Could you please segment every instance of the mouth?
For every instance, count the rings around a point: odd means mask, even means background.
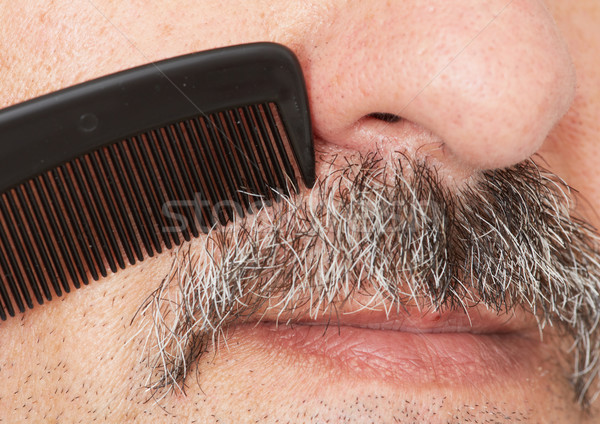
[[[257,323],[251,323],[235,326],[233,337],[239,340],[249,340],[259,345],[261,350],[290,356],[296,364],[320,364],[334,370],[338,375],[363,380],[377,379],[401,386],[449,386],[471,384],[479,385],[493,382],[521,379],[538,365],[541,352],[541,343],[537,326],[529,323],[531,317],[517,312],[499,315],[480,305],[470,309],[468,314],[463,311],[433,312],[421,313],[414,310],[389,313],[374,311],[344,311],[334,317],[300,318],[283,324],[281,320],[266,318]]]
[[[594,371],[588,342],[593,336],[585,324],[573,332],[578,341],[573,354],[564,352],[573,337],[561,333],[575,322],[595,322],[596,276],[595,232],[569,217],[559,190],[553,191],[554,178],[544,177],[532,162],[484,176],[473,188],[455,192],[447,188],[427,164],[408,160],[410,174],[405,179],[402,158],[395,165],[379,164],[379,157],[370,157],[337,166],[308,195],[276,203],[197,243],[197,255],[183,252],[157,292],[157,347],[167,346],[175,362],[164,364],[161,350],[152,359],[160,371],[157,386],[187,373],[186,364],[200,357],[224,334],[227,347],[237,346],[230,356],[225,348],[218,353],[224,361],[245,359],[256,365],[262,357],[269,366],[319,379],[321,371],[332,371],[351,380],[363,376],[362,381],[382,379],[401,386],[434,384],[459,385],[511,382],[521,389],[526,381],[539,381],[560,371],[565,383],[573,381],[566,360],[575,359],[576,388]],[[390,315],[366,308],[402,306]],[[443,311],[423,313],[412,302]],[[330,311],[332,316],[313,316],[314,309]],[[173,311],[174,327],[162,324]],[[544,327],[543,343],[537,319]],[[554,211],[542,205],[557,205]]]

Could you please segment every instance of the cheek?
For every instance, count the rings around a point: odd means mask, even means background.
[[[13,416],[17,423],[22,421],[15,417],[39,417],[39,421],[47,422],[49,417],[62,417],[56,421],[75,422],[89,415],[107,416],[106,407],[116,422],[133,422],[127,418],[128,410],[135,410],[135,404],[142,404],[145,397],[144,382],[147,372],[141,360],[148,331],[131,323],[139,308],[168,272],[170,265],[170,254],[164,253],[81,288],[1,324],[0,341],[0,373],[3,383],[0,388],[0,417]],[[22,404],[22,409],[14,407]]]
[[[595,1],[581,0],[576,7],[564,0],[547,0],[547,4],[568,46],[577,73],[577,85],[575,99],[569,111],[554,129],[539,153],[548,163],[549,167],[579,191],[584,199],[578,203],[578,207],[597,228],[600,224],[600,218],[597,213],[600,209],[600,169],[598,165],[600,158],[600,94],[600,61],[597,56],[589,53],[600,49],[600,38],[597,30],[600,19],[600,12]]]
[[[182,0],[151,2],[146,1],[114,2],[107,0],[97,0],[93,2],[74,3],[67,0],[55,0],[50,4],[18,2],[0,6],[0,22],[3,32],[0,42],[0,61],[4,80],[9,86],[4,86],[0,95],[0,108],[84,81],[153,61],[201,50],[256,41],[276,41],[279,32],[293,38],[295,34],[288,28],[283,28],[276,22],[292,22],[300,14],[300,5],[296,3],[249,0],[228,0],[225,7],[221,2]]]

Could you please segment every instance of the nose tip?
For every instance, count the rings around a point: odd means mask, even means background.
[[[423,144],[441,142],[444,146],[443,161],[461,163],[478,170],[505,167],[523,160],[538,150],[553,127],[567,110],[574,94],[574,73],[568,52],[549,14],[538,1],[515,0],[503,9],[494,11],[478,2],[459,0],[455,2],[436,1],[432,2],[362,2],[355,7],[336,10],[335,19],[312,40],[315,46],[306,62],[315,132],[320,139],[358,151],[373,150],[384,140],[389,148],[416,153]],[[398,122],[398,117],[411,123],[414,135]]]

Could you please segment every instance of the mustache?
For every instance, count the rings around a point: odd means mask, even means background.
[[[462,309],[468,313],[468,308],[481,303],[500,313],[523,307],[537,317],[540,331],[548,324],[556,325],[572,339],[573,370],[571,379],[579,402],[589,403],[590,388],[596,386],[600,363],[600,337],[596,329],[600,320],[600,291],[599,236],[593,227],[575,214],[575,191],[553,174],[528,160],[506,169],[486,171],[461,186],[452,187],[431,164],[399,154],[391,161],[374,154],[352,158],[332,158],[329,169],[312,190],[276,202],[225,227],[216,227],[193,247],[176,250],[171,270],[135,315],[149,327],[145,354],[149,372],[145,384],[154,396],[164,396],[172,390],[183,390],[189,369],[229,326],[260,316],[267,309],[277,311],[289,321],[300,311],[316,316],[340,305],[357,293],[373,299],[365,308],[402,308],[411,303],[427,309]]]

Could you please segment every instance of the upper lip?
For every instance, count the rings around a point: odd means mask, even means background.
[[[536,323],[532,316],[525,311],[517,309],[499,312],[481,304],[476,305],[463,309],[456,309],[442,308],[435,310],[413,306],[393,308],[387,312],[383,309],[371,310],[360,307],[354,303],[341,306],[335,308],[331,307],[328,312],[315,315],[307,312],[296,312],[292,315],[285,313],[273,313],[276,311],[268,311],[260,318],[259,323],[275,323],[279,325],[300,325],[338,327],[350,327],[374,330],[394,331],[410,333],[451,333],[496,334],[521,333],[537,329]]]
[[[323,358],[327,367],[349,371],[352,378],[381,378],[387,381],[397,381],[403,388],[408,384],[418,387],[434,384],[489,384],[491,375],[495,378],[520,378],[534,368],[534,362],[540,355],[537,323],[533,316],[522,308],[500,313],[481,304],[471,306],[465,309],[447,309],[439,311],[420,310],[413,305],[388,312],[384,310],[367,310],[350,301],[329,312],[311,316],[310,311],[275,314],[269,310],[257,320],[241,325],[242,332],[239,340],[252,340],[275,352],[292,355],[296,363],[307,357]]]

